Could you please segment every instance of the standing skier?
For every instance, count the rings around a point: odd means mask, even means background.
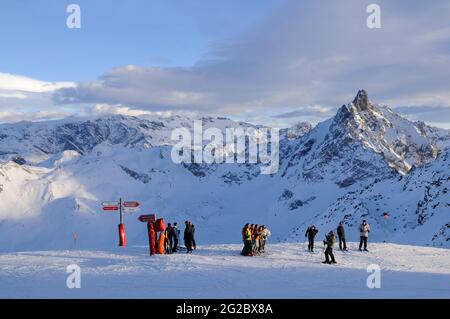
[[[325,261],[322,263],[327,264],[334,264],[336,263],[333,252],[333,248],[336,238],[334,233],[332,232],[334,231],[330,231],[323,242],[324,242],[324,245],[326,245],[325,254]],[[330,259],[331,257],[331,261]]]
[[[260,241],[262,229],[256,225],[254,229],[253,238],[254,236],[253,247],[253,253],[259,253],[260,245]]]
[[[314,252],[314,241],[316,234],[317,236],[318,231],[314,225],[312,225],[306,230],[305,235],[305,239],[307,236],[308,240],[308,251],[310,252]]]
[[[167,244],[167,248],[166,250],[168,254],[171,254],[173,251],[173,228],[171,224],[172,223],[168,223],[168,225],[165,231],[165,233]]]
[[[259,225],[255,224],[251,224],[250,230],[252,235],[252,248],[254,251],[255,243],[255,238],[257,227]]]
[[[244,226],[241,231],[242,239],[242,240],[245,246],[245,233],[248,226],[248,224],[247,224],[245,225]]]
[[[191,226],[189,221],[185,221],[184,240],[185,246],[187,250],[187,253],[192,253],[193,249],[192,248],[192,237]]]
[[[252,245],[253,247],[253,238],[254,224],[250,224],[249,227],[251,233],[251,237]]]
[[[270,230],[265,226],[263,224],[262,229],[261,238],[260,251],[258,252],[263,253],[265,252],[265,248],[266,242],[268,238],[271,234]]]
[[[263,239],[264,227],[262,226],[260,226],[258,231],[258,235],[259,235],[257,246],[257,252],[260,253],[262,252]]]
[[[337,233],[339,240],[339,249],[342,250],[347,251],[347,248],[345,236],[345,230],[343,224],[343,222],[340,222],[338,227],[337,228]]]
[[[173,231],[173,241],[174,239],[173,247],[173,252],[177,252],[178,250],[178,245],[180,233],[177,222],[174,222]]]
[[[360,240],[359,251],[362,251],[363,244],[364,246],[364,251],[368,251],[367,248],[367,243],[370,230],[370,227],[366,220],[363,220],[363,221],[359,228],[360,232]]]
[[[243,236],[244,247],[241,253],[242,255],[247,256],[253,256],[252,249],[252,235],[251,228],[249,224],[246,224],[244,227],[242,236]]]

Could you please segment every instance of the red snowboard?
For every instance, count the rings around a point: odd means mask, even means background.
[[[163,218],[159,218],[161,219],[156,220],[154,227],[155,227],[155,231],[158,232],[163,232],[166,228],[166,226]]]
[[[164,245],[166,236],[165,237],[164,233],[160,233],[159,239],[158,242],[157,253],[160,254],[164,254],[165,250],[165,249]]]
[[[155,233],[153,222],[148,222],[147,225],[149,241],[150,256],[156,254],[156,231]]]

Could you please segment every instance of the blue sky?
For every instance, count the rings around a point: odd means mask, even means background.
[[[199,115],[222,115],[261,124],[288,126],[300,121],[318,122],[331,117],[339,106],[350,101],[359,89],[365,88],[374,102],[389,105],[414,120],[422,120],[437,126],[450,128],[450,1],[440,0],[431,2],[399,0],[395,1],[383,0],[376,1],[381,7],[381,29],[367,29],[367,6],[374,1],[358,0],[238,0],[108,0],[67,1],[55,0],[16,0],[0,2],[0,38],[2,51],[0,62],[0,122],[59,118],[72,115],[127,114],[145,114],[168,115],[175,113]],[[66,8],[71,2],[81,6],[81,29],[75,30],[66,28]]]
[[[130,0],[126,1],[108,0],[66,1],[56,0],[16,0],[0,2],[0,36],[3,48],[0,63],[0,71],[23,75],[48,81],[71,81],[94,80],[100,75],[112,68],[130,64],[144,66],[157,66],[169,64],[180,66],[190,66],[208,53],[211,45],[218,41],[232,37],[247,29],[265,17],[278,1],[240,0],[217,1],[195,0]],[[66,27],[66,6],[74,2],[82,8],[82,28],[78,30],[71,30]]]

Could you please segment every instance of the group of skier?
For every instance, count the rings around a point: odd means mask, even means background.
[[[169,222],[164,232],[165,238],[165,254],[171,254],[179,251],[180,230],[176,221],[173,225]],[[195,234],[195,228],[194,224],[190,221],[185,221],[184,239],[184,243],[187,251],[187,253],[191,253],[196,249]]]
[[[323,242],[325,246],[325,259],[324,264],[332,264],[336,263],[336,261],[333,252],[334,245],[336,241],[336,236],[333,230],[332,230],[325,236],[325,240]],[[359,227],[360,237],[359,251],[368,251],[367,248],[368,237],[370,232],[370,227],[366,220],[364,220]],[[314,245],[315,237],[318,233],[318,229],[312,224],[306,231],[304,236],[308,238],[308,251],[314,252]],[[337,228],[337,234],[339,241],[339,249],[342,251],[348,251],[346,243],[345,229],[344,228],[343,222],[340,222]]]
[[[265,253],[265,248],[266,242],[271,234],[270,230],[264,225],[252,224],[246,223],[242,230],[242,238],[244,246],[240,255],[247,256],[253,256]],[[165,239],[165,254],[171,254],[179,251],[179,247],[180,231],[176,222],[172,225],[170,222],[164,231]],[[323,241],[325,248],[325,259],[324,264],[335,264],[336,262],[333,252],[334,245],[336,241],[336,235],[332,229],[325,237]],[[196,249],[195,232],[195,225],[190,221],[185,221],[184,242],[187,253],[191,253]],[[367,251],[367,244],[370,231],[370,227],[365,219],[359,227],[360,237],[359,251]],[[316,226],[312,225],[306,230],[305,235],[308,239],[308,252],[314,252],[314,248],[315,238],[319,231]],[[345,231],[343,222],[340,222],[336,231],[339,242],[339,249],[342,251],[348,251],[347,247]]]
[[[252,256],[261,254],[265,252],[265,248],[266,242],[268,238],[271,234],[270,230],[264,225],[259,226],[258,224],[251,224],[247,223],[242,230],[242,238],[244,245],[243,249],[241,253],[244,256]]]

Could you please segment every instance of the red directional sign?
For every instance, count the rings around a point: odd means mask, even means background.
[[[107,202],[103,202],[102,205],[103,206],[119,206],[119,201],[111,201]]]
[[[119,210],[119,207],[117,206],[103,206],[103,210],[106,211],[115,211]]]
[[[123,206],[126,207],[132,208],[139,207],[140,204],[137,202],[123,202]]]
[[[138,220],[142,222],[153,222],[157,219],[156,218],[155,214],[150,214],[148,215],[143,215],[139,216]]]

